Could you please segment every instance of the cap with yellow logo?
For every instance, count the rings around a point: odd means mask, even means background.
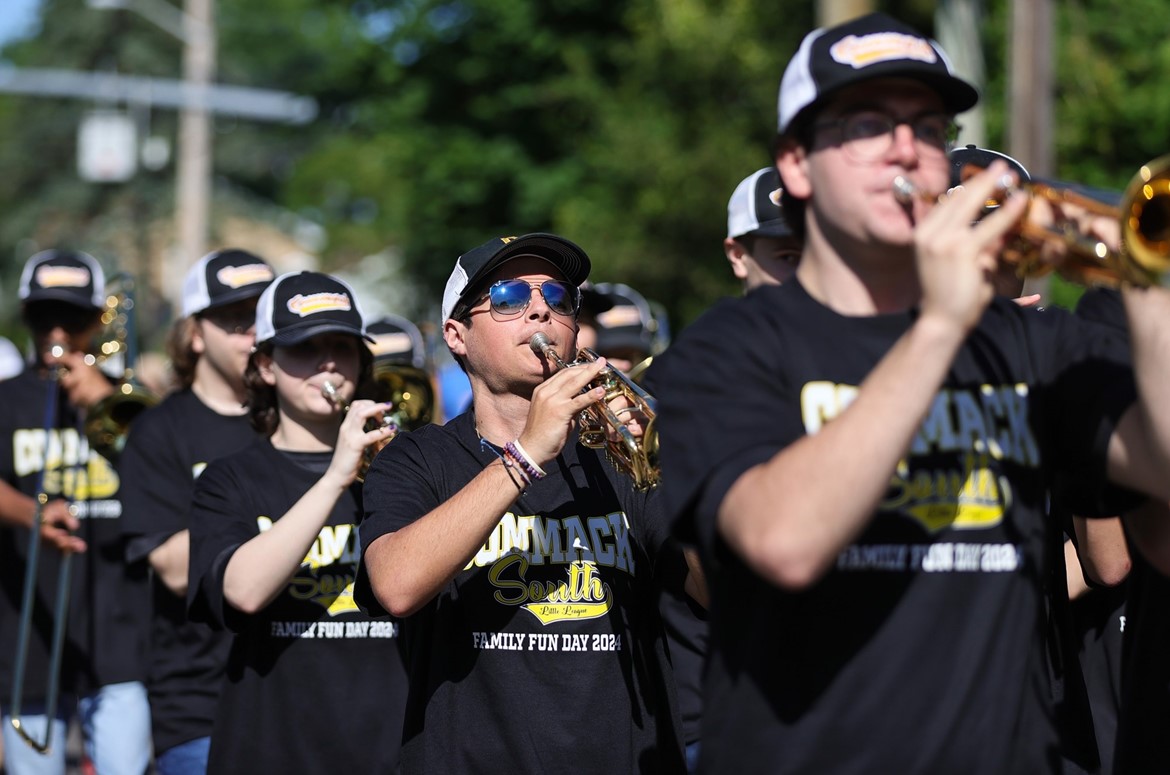
[[[23,269],[18,292],[19,299],[23,302],[58,301],[89,309],[103,309],[105,300],[105,279],[103,270],[95,258],[83,252],[51,249],[39,252],[28,259]]]
[[[199,260],[188,272],[184,280],[182,298],[182,315],[186,317],[214,308],[253,298],[259,297],[275,276],[274,270],[264,259],[241,249],[225,249],[210,253]]]
[[[272,341],[277,346],[291,346],[323,333],[339,333],[352,334],[372,342],[366,333],[362,311],[350,286],[338,278],[318,272],[304,271],[281,275],[268,286],[260,297],[257,307],[256,328],[256,344]]]

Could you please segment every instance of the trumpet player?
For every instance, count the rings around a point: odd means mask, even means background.
[[[113,392],[113,384],[89,359],[105,302],[105,276],[99,263],[86,253],[50,249],[30,257],[23,269],[19,290],[22,320],[31,334],[34,356],[23,373],[0,384],[0,513],[8,524],[0,528],[0,700],[4,705],[4,741],[8,771],[15,773],[64,773],[66,724],[77,716],[84,737],[86,754],[98,772],[142,775],[150,758],[150,718],[143,678],[147,592],[144,568],[122,562],[120,477],[110,462],[91,449],[79,425],[87,409]],[[58,567],[66,553],[77,554],[71,568],[58,699],[47,696],[52,633],[61,613],[54,610]],[[28,532],[36,517],[36,496],[44,495],[41,532],[45,545],[37,556],[31,628],[24,634],[18,624],[28,551]],[[38,752],[16,733],[9,712],[21,635],[28,636],[20,724],[34,740],[50,742],[48,754]],[[56,718],[46,718],[46,710],[56,703]]]
[[[211,732],[208,773],[273,773],[395,772],[406,683],[397,647],[398,624],[372,621],[353,604],[353,583],[358,556],[356,525],[362,513],[361,487],[357,480],[366,447],[384,442],[394,430],[380,425],[368,431],[366,423],[389,409],[386,405],[354,398],[355,388],[372,367],[361,310],[350,286],[328,274],[303,272],[280,275],[261,295],[256,310],[256,344],[245,371],[249,418],[261,437],[240,451],[212,461],[197,480],[190,519],[190,564],[188,598],[190,618],[233,633],[226,673]]]
[[[1042,652],[1041,581],[1052,530],[1045,503],[1051,473],[1064,472],[1081,482],[1080,514],[1111,513],[1119,484],[1166,501],[1170,496],[1170,408],[1159,398],[1170,375],[1170,293],[1160,287],[1122,289],[1133,345],[1133,365],[1118,357],[1114,333],[1052,310],[1041,315],[994,295],[996,259],[1025,213],[1026,196],[1010,195],[996,211],[978,220],[983,204],[1000,186],[1008,166],[997,161],[945,201],[899,199],[892,183],[901,176],[929,193],[946,191],[955,115],[977,103],[977,90],[955,75],[939,45],[890,16],[872,14],[806,35],[781,80],[775,161],[784,186],[783,207],[804,232],[804,249],[793,280],[724,304],[690,326],[656,362],[665,493],[681,530],[699,545],[713,592],[701,772],[1053,773],[1060,765]]]
[[[458,258],[441,301],[445,342],[473,385],[472,409],[444,425],[425,427],[397,437],[373,462],[365,483],[366,514],[360,529],[364,553],[356,589],[359,604],[403,622],[410,693],[403,733],[402,772],[681,772],[683,766],[678,716],[657,607],[656,585],[685,580],[660,578],[655,559],[667,536],[655,491],[639,492],[597,452],[578,445],[574,417],[605,397],[606,389],[589,387],[606,366],[603,359],[561,369],[555,363],[574,361],[580,284],[589,276],[590,260],[581,247],[559,236],[539,233],[493,239]],[[549,349],[533,348],[534,337]]]
[[[191,267],[184,278],[181,316],[172,326],[166,346],[180,388],[134,421],[118,466],[125,482],[123,527],[128,562],[148,561],[152,569],[150,647],[147,686],[151,709],[155,763],[159,775],[201,775],[206,771],[211,729],[230,644],[228,634],[186,620],[189,545],[188,514],[196,479],[210,461],[243,448],[258,437],[248,421],[244,371],[254,343],[256,300],[276,275],[266,260],[245,250],[223,249],[204,256]]]

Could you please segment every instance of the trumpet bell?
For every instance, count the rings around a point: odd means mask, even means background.
[[[375,401],[392,404],[388,417],[401,430],[410,431],[431,423],[434,417],[435,391],[429,373],[417,367],[395,364],[375,365],[373,376],[373,384],[368,397]]]
[[[1159,158],[1142,167],[1130,183],[1123,198],[1120,215],[1123,252],[1132,266],[1128,280],[1140,284],[1159,284],[1170,272],[1170,155]]]
[[[114,393],[98,402],[88,410],[84,426],[84,432],[92,449],[108,459],[115,461],[124,448],[130,427],[141,413],[158,404],[159,398],[152,393],[131,381],[119,383]]]

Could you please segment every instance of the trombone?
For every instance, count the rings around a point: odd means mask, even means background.
[[[1128,184],[1117,207],[1073,190],[1068,184],[1032,181],[1019,186],[1034,200],[1040,199],[1056,205],[1069,204],[1082,208],[1089,214],[1116,219],[1120,227],[1120,247],[1114,249],[1085,233],[1072,221],[1061,221],[1051,225],[1036,224],[1025,214],[1017,238],[1001,255],[1001,259],[1016,266],[1019,277],[1040,277],[1054,270],[1067,279],[1084,284],[1115,287],[1124,283],[1145,287],[1170,284],[1170,154],[1153,160],[1142,166]],[[899,175],[893,182],[894,196],[904,203],[923,196],[910,181]],[[1042,247],[1049,243],[1063,244],[1069,254],[1058,266],[1042,258]],[[998,206],[999,200],[988,200],[984,211]],[[981,171],[971,164],[963,173]]]
[[[43,464],[39,473],[33,523],[30,530],[17,640],[11,701],[9,707],[11,725],[22,739],[38,753],[46,754],[50,751],[52,730],[57,708],[60,676],[65,634],[67,629],[73,552],[65,552],[59,564],[53,612],[54,622],[47,681],[45,715],[46,723],[43,739],[38,740],[26,729],[22,715],[27,654],[32,634],[32,622],[44,511],[49,499],[45,489],[45,478],[48,466],[49,437],[56,428],[57,418],[59,368],[50,368],[44,422],[45,453]],[[64,354],[64,348],[58,344],[51,348],[52,355],[58,358]]]

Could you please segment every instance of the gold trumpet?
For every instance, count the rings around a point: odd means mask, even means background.
[[[1048,225],[1035,224],[1026,213],[1016,238],[1001,255],[1001,259],[1016,266],[1019,277],[1038,277],[1053,271],[1074,282],[1113,287],[1126,283],[1142,287],[1170,284],[1170,154],[1143,165],[1128,184],[1118,206],[1113,206],[1059,184],[1033,181],[1018,186],[1034,200],[1041,199],[1056,204],[1071,204],[1093,215],[1118,219],[1120,226],[1120,247],[1114,249],[1085,233],[1070,220]],[[937,199],[919,192],[913,184],[899,175],[892,183],[896,199],[906,204],[916,198]],[[1063,244],[1068,256],[1056,266],[1042,257],[1042,246],[1051,243]],[[986,210],[997,206],[1001,200],[994,199],[987,201]],[[1001,189],[1010,192],[1013,188],[1008,177]],[[971,166],[970,171],[978,172],[979,168]]]
[[[394,429],[390,436],[365,447],[357,476],[358,482],[363,482],[370,466],[378,453],[402,430],[412,430],[430,422],[434,405],[433,390],[425,373],[412,367],[402,367],[421,374],[421,382],[416,379],[413,373],[407,376],[389,373],[394,369],[374,373],[381,393],[375,400],[392,403],[395,411],[383,412],[379,417],[371,417],[365,424],[366,431],[388,428]],[[321,386],[322,395],[332,404],[343,412],[348,412],[350,404],[342,398],[333,384],[327,380]]]
[[[660,478],[655,400],[639,386],[619,371],[608,365],[582,392],[587,392],[598,387],[605,388],[605,397],[580,412],[577,417],[579,440],[587,448],[605,450],[607,459],[622,473],[631,477],[637,490],[646,490],[658,485]],[[543,357],[558,370],[596,361],[599,356],[588,348],[581,348],[574,363],[566,363],[559,355],[546,335],[538,332],[530,340],[529,345],[534,352]],[[644,431],[636,437],[623,419],[623,415],[640,416],[644,424]],[[610,405],[618,399],[624,400],[626,407],[615,410]]]

